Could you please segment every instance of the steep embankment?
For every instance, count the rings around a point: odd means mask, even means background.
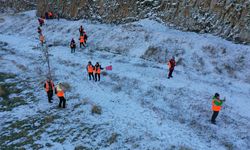
[[[25,13],[9,16],[1,16],[0,30],[1,52],[0,62],[1,68],[1,89],[16,89],[11,93],[5,93],[0,100],[0,135],[0,147],[12,149],[19,147],[37,149],[145,149],[249,149],[250,128],[249,95],[250,87],[248,78],[249,72],[249,67],[250,46],[238,45],[210,35],[199,35],[195,33],[186,33],[170,29],[154,21],[146,20],[117,26],[102,24],[97,24],[85,21],[48,20],[43,28],[50,54],[50,58],[53,72],[53,78],[56,83],[63,82],[68,88],[66,93],[67,109],[57,109],[58,100],[55,96],[53,105],[49,105],[43,87],[47,72],[42,49],[39,44],[38,37],[36,32],[37,22],[34,11]],[[98,60],[103,67],[112,63],[114,70],[102,75],[102,81],[97,83],[87,80],[85,65],[90,60],[94,63]],[[211,114],[211,96],[217,91],[223,96],[228,98],[218,118],[218,126],[211,125],[209,121]],[[70,54],[69,43],[72,37],[78,38],[78,28],[82,23],[89,36],[88,47],[84,49],[77,49],[76,54]],[[173,79],[167,80],[166,75],[167,69],[165,61],[173,55],[175,56],[178,62]],[[96,110],[94,106],[99,106],[101,111]]]
[[[126,1],[122,0],[104,0],[88,1],[86,0],[70,1],[65,0],[51,1],[42,0],[38,2],[38,15],[44,14],[45,11],[59,12],[61,16],[72,20],[81,18],[98,20],[99,21],[109,23],[121,23],[133,21],[145,18],[157,18],[184,30],[193,31],[203,33],[211,33],[223,37],[223,38],[237,42],[250,44],[250,4],[249,0],[180,0],[176,1],[170,0],[160,0],[156,1],[150,0],[143,0],[139,1],[129,0]]]

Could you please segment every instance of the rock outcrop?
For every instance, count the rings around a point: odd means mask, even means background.
[[[23,11],[32,10],[36,9],[37,0],[0,0],[0,13],[10,12],[15,13]]]
[[[91,1],[87,0],[56,0],[52,1],[44,0],[40,0],[38,3],[38,15],[44,14],[45,11],[53,11],[58,12],[63,17],[69,19],[81,19],[81,18],[97,20],[102,22],[111,23],[123,23],[140,19],[149,17],[158,18],[167,23],[175,26],[183,30],[192,31],[203,33],[211,33],[236,42],[241,43],[250,44],[250,0],[177,0],[141,0],[137,1],[131,0],[95,0]]]

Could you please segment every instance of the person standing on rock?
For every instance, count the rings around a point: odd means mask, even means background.
[[[72,38],[71,42],[70,43],[71,53],[74,53],[76,48],[76,44],[74,39]]]
[[[64,97],[64,89],[61,83],[59,83],[56,87],[55,92],[57,95],[60,101],[59,103],[59,107],[60,109],[62,104],[64,109],[66,106],[66,99]]]
[[[172,74],[176,65],[175,57],[172,57],[168,62],[169,73],[168,74],[168,79],[172,78],[173,77]]]
[[[89,80],[91,80],[91,76],[93,80],[95,80],[94,76],[93,72],[94,74],[94,67],[91,62],[92,61],[89,61],[87,67],[86,68],[89,76]]]
[[[216,119],[218,115],[220,110],[221,110],[221,105],[222,107],[223,102],[225,102],[225,97],[224,100],[222,100],[220,99],[220,95],[217,93],[216,92],[212,100],[212,106],[213,114],[211,118],[211,122],[212,124],[216,124]]]
[[[99,62],[96,62],[95,67],[95,80],[96,82],[101,80],[100,79],[101,70],[102,70],[104,69],[100,66],[102,65],[99,65]],[[97,80],[97,78],[98,78],[98,79]]]
[[[48,102],[51,103],[52,103],[52,98],[53,100],[52,96],[53,98],[54,85],[53,81],[51,79],[47,79],[44,85],[44,88],[47,93],[48,98]]]

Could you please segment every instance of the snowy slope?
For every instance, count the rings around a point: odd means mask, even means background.
[[[66,93],[67,109],[58,109],[56,96],[53,104],[49,106],[43,87],[43,82],[46,77],[46,66],[36,31],[37,25],[37,19],[33,10],[22,14],[0,16],[4,21],[0,23],[1,73],[11,73],[17,76],[13,79],[5,79],[5,83],[17,82],[22,91],[17,94],[23,98],[26,103],[9,110],[1,109],[0,115],[1,123],[1,130],[0,147],[7,148],[22,147],[30,149],[149,149],[250,149],[250,108],[250,78],[249,73],[250,47],[245,45],[237,45],[214,36],[179,31],[171,29],[158,22],[147,20],[117,26],[90,22],[86,21],[48,20],[43,28],[50,54],[54,80],[56,83],[61,82],[69,84],[71,88]],[[102,66],[113,65],[113,71],[107,72],[107,76],[102,76],[101,82],[97,83],[87,80],[86,65],[90,59],[94,64],[97,60]],[[211,114],[211,96],[217,92],[228,98],[219,116],[217,126],[211,125],[209,121]],[[82,23],[89,36],[87,48],[81,50],[78,48],[75,54],[71,54],[68,46],[72,37],[78,39],[78,28]],[[170,80],[166,79],[167,69],[165,61],[173,55],[177,57],[178,65],[174,73],[174,78]],[[102,114],[98,115],[90,113],[94,104],[102,107]]]

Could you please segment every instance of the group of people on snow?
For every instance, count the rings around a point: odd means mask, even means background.
[[[91,77],[94,81],[98,82],[96,81],[100,81],[101,70],[105,69],[103,68],[102,68],[100,64],[98,63],[100,62],[96,62],[95,66],[92,65],[91,61],[89,61],[87,66],[86,67],[87,73],[88,71],[89,80],[91,80]]]
[[[80,43],[79,47],[81,47],[79,48],[86,47],[86,45],[88,37],[85,31],[84,30],[83,26],[81,25],[79,29],[80,36],[79,37],[79,45]],[[74,39],[73,37],[70,43],[71,53],[74,53],[76,48],[76,43]]]
[[[60,82],[55,88],[53,81],[51,79],[47,79],[44,85],[45,91],[47,92],[48,100],[49,103],[52,103],[53,95],[54,91],[60,101],[59,103],[59,107],[61,107],[65,108],[66,106],[66,100],[64,96],[65,91],[63,86]],[[101,71],[105,68],[102,68],[100,64],[97,61],[95,65],[92,65],[91,61],[89,61],[87,66],[86,67],[87,72],[88,74],[89,80],[98,81],[100,81]],[[212,99],[212,107],[213,113],[211,118],[211,122],[212,124],[216,124],[216,119],[222,106],[223,102],[225,102],[225,99],[221,100],[219,94],[217,93],[216,92]],[[85,31],[84,30],[83,26],[80,26],[79,31],[80,36],[79,37],[79,48],[86,47],[86,44],[88,37]],[[173,72],[176,65],[175,57],[172,57],[167,63],[169,71],[168,72],[168,79],[173,78]],[[42,46],[45,41],[45,37],[42,33],[42,31],[41,27],[44,25],[45,19],[44,17],[40,17],[38,20],[40,25],[37,29]],[[75,53],[76,47],[76,43],[74,39],[75,38],[72,38],[70,43],[71,53]],[[52,12],[49,12],[45,14],[47,20],[47,18],[53,19],[53,15]]]
[[[60,100],[59,104],[59,108],[60,107],[66,108],[66,100],[64,96],[65,90],[62,84],[63,83],[59,83],[55,88],[53,81],[49,78],[45,81],[44,88],[47,93],[48,99],[49,104],[50,103],[52,103],[54,91],[55,93],[59,99]]]

